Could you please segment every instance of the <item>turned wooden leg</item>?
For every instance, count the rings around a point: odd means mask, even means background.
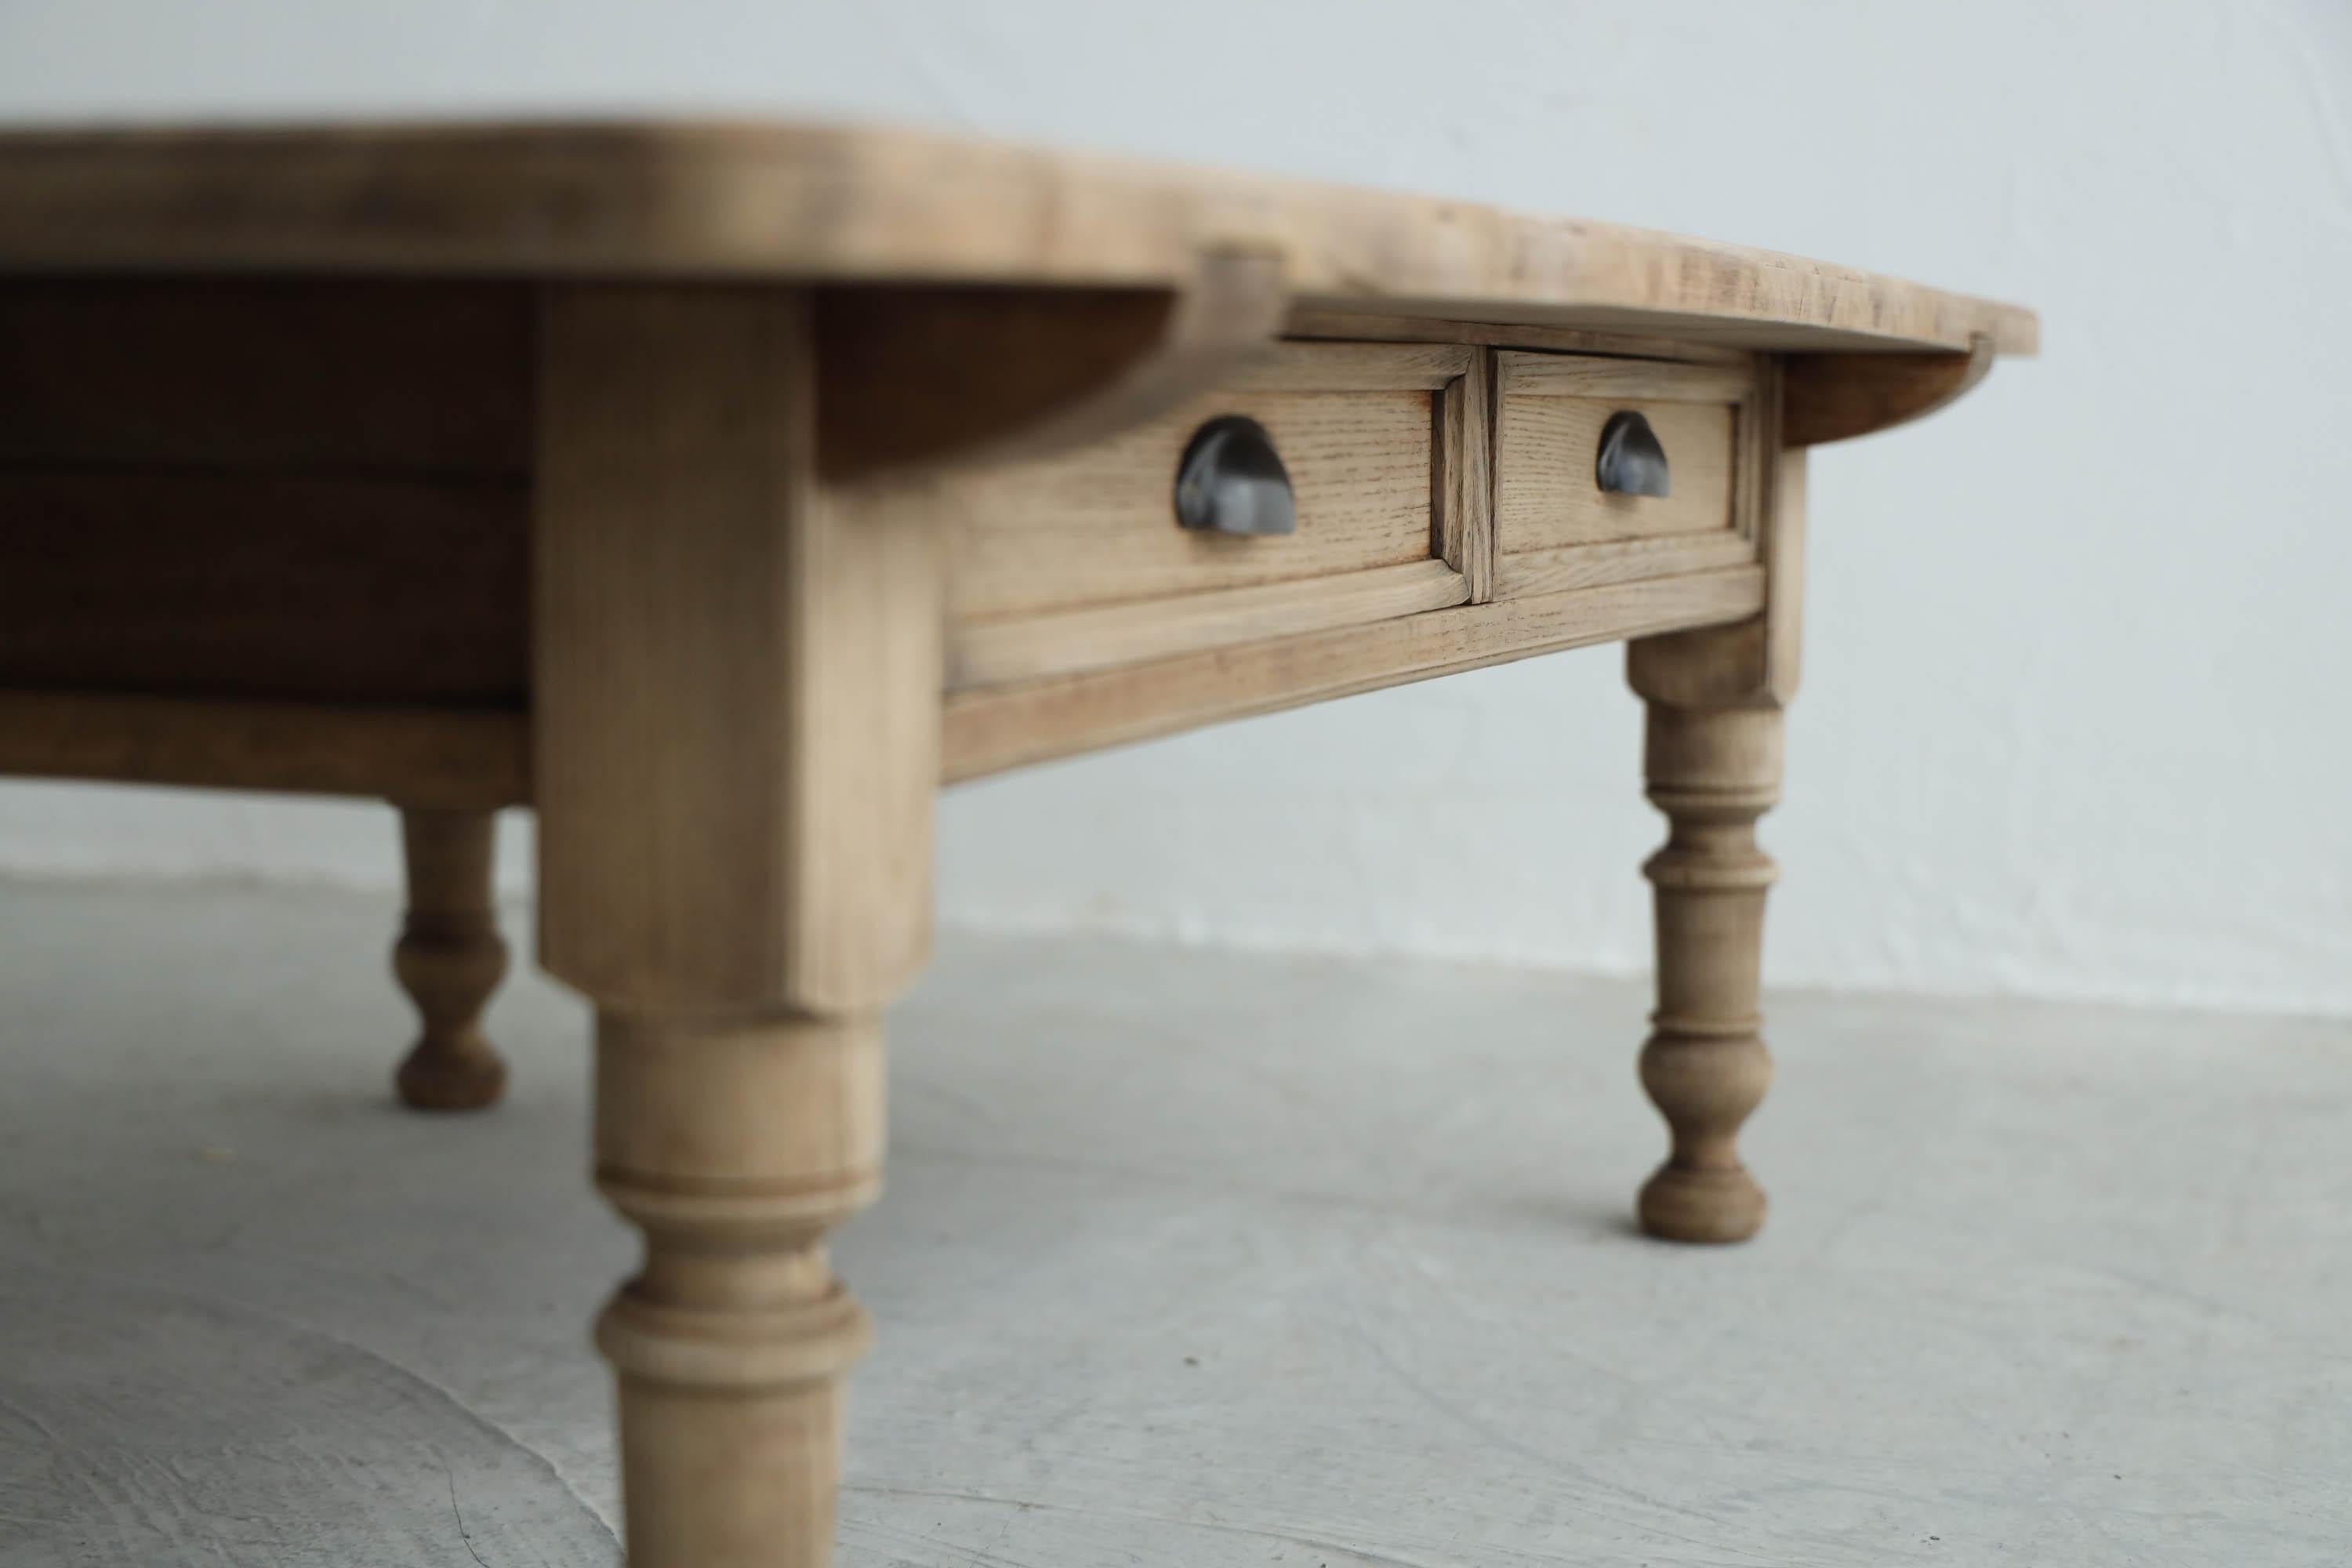
[[[1640,1192],[1639,1211],[1643,1227],[1659,1237],[1695,1242],[1739,1242],[1756,1234],[1766,1217],[1766,1195],[1739,1161],[1736,1135],[1768,1090],[1772,1065],[1759,1033],[1760,953],[1766,894],[1776,874],[1773,863],[1756,847],[1755,822],[1779,798],[1783,715],[1777,705],[1688,710],[1653,701],[1648,710],[1645,763],[1649,798],[1670,820],[1670,838],[1643,868],[1654,889],[1658,1005],[1640,1061],[1643,1083],[1672,1131],[1671,1156]]]
[[[604,1310],[596,1340],[618,1374],[625,1501],[632,1563],[723,1568],[824,1563],[830,1554],[839,1475],[842,1377],[870,1342],[869,1322],[828,1267],[826,1234],[876,1197],[883,1151],[883,1048],[879,1021],[791,1016],[649,1018],[604,1012],[597,1029],[597,1184],[614,1206],[646,1233],[646,1265]]]
[[[489,998],[508,971],[508,948],[498,930],[493,889],[495,816],[488,811],[402,809],[407,905],[394,954],[394,973],[422,1018],[422,1034],[397,1069],[394,1081],[401,1100],[412,1108],[434,1110],[472,1110],[488,1106],[500,1099],[507,1079],[506,1066],[481,1031],[480,1018]]]
[[[535,500],[533,732],[542,963],[597,1005],[597,1183],[645,1239],[645,1265],[603,1314],[596,1339],[618,1375],[627,1550],[631,1568],[821,1568],[831,1560],[845,1373],[867,1342],[866,1317],[830,1272],[825,1238],[877,1194],[883,1144],[882,1010],[919,970],[929,949],[932,811],[940,768],[944,534],[925,508],[825,484],[814,469],[814,363],[810,300],[787,289],[578,286],[551,289],[543,307]]]
[[[1642,1083],[1671,1130],[1670,1157],[1641,1190],[1638,1209],[1643,1229],[1659,1237],[1689,1242],[1738,1242],[1756,1235],[1766,1218],[1766,1195],[1738,1158],[1737,1134],[1766,1094],[1773,1069],[1759,1031],[1760,964],[1766,894],[1777,873],[1756,842],[1756,820],[1780,798],[1784,711],[1801,679],[1806,466],[1802,448],[1779,449],[1780,392],[1777,370],[1766,366],[1748,421],[1759,501],[1758,541],[1768,589],[1764,613],[1746,622],[1640,639],[1629,645],[1628,680],[1647,703],[1644,758],[1648,798],[1668,817],[1669,839],[1643,868],[1654,887],[1658,1005],[1640,1060]]]

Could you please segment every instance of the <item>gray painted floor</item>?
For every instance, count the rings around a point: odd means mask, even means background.
[[[2352,1024],[1795,995],[1774,1000],[1780,1082],[1749,1141],[1778,1211],[1762,1242],[1729,1252],[1675,1250],[1630,1235],[1622,1215],[1660,1139],[1629,1069],[1643,1005],[1637,986],[1458,966],[1288,961],[1093,943],[963,941],[897,1015],[892,1192],[838,1248],[883,1337],[855,1384],[843,1565],[1246,1565],[2336,1564],[2352,1549]],[[617,1558],[606,1385],[583,1326],[633,1251],[584,1187],[584,1014],[536,976],[510,984],[492,1017],[518,1072],[512,1102],[487,1118],[425,1121],[393,1110],[383,1084],[407,1024],[383,967],[390,909],[341,895],[0,888],[0,1564],[609,1565]]]

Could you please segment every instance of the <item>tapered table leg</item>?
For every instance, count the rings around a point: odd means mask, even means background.
[[[407,907],[393,956],[394,974],[420,1015],[423,1032],[396,1070],[395,1086],[403,1102],[418,1110],[456,1110],[485,1108],[499,1100],[507,1080],[506,1065],[483,1034],[480,1019],[488,1000],[508,971],[508,948],[498,929],[493,884],[495,816],[488,811],[402,809],[401,814]]]

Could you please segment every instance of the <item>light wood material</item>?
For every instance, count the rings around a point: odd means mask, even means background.
[[[1512,552],[1497,559],[1496,597],[1509,599],[1565,592],[1579,588],[1710,571],[1750,563],[1758,557],[1755,541],[1726,530],[1696,534],[1675,534]]]
[[[1771,1062],[1761,1039],[1759,1004],[1764,900],[1776,872],[1756,845],[1753,824],[1780,796],[1782,711],[1775,705],[1693,710],[1653,702],[1649,708],[1645,763],[1649,798],[1670,819],[1669,841],[1643,868],[1654,889],[1658,1005],[1641,1058],[1642,1081],[1673,1132],[1670,1158],[1642,1189],[1638,1208],[1644,1229],[1667,1239],[1696,1242],[1744,1241],[1761,1227],[1767,1208],[1763,1192],[1738,1160],[1736,1134],[1769,1086]]]
[[[779,125],[634,123],[11,132],[0,142],[0,268],[26,270],[352,270],[508,276],[760,278],[782,280],[1181,287],[1208,254],[1256,254],[1277,259],[1293,301],[1301,308],[1664,336],[1747,348],[1963,350],[1981,332],[2005,353],[2033,352],[2037,325],[2029,311],[1786,256],[1583,220],[1542,219],[1460,203],[1016,148],[893,131]]]
[[[996,622],[972,622],[955,628],[950,644],[950,690],[1127,665],[1202,650],[1368,623],[1464,604],[1472,596],[1467,578],[1443,561],[1426,560],[1314,579],[1181,595],[1142,605],[1116,605]]]
[[[598,1005],[598,1184],[646,1237],[646,1266],[606,1310],[597,1339],[619,1375],[629,1555],[635,1568],[815,1568],[828,1561],[840,1462],[840,1381],[867,1339],[864,1316],[829,1271],[823,1238],[875,1195],[882,1152],[882,1007],[919,965],[929,946],[931,811],[939,769],[942,530],[919,494],[838,490],[817,481],[815,344],[808,300],[793,292],[583,286],[554,294],[543,317],[534,632],[542,963]]]
[[[942,775],[953,783],[1062,756],[1559,649],[1752,618],[1764,604],[1764,573],[1751,566],[1437,611],[1339,631],[1285,637],[1123,668],[961,691],[948,701]]]
[[[1204,253],[1192,274],[1162,289],[1058,289],[990,288],[835,288],[821,295],[815,305],[816,352],[825,395],[818,412],[818,462],[824,477],[839,481],[947,462],[998,461],[1046,455],[1120,432],[1222,381],[1265,345],[1278,326],[1286,300],[1280,268],[1264,255]]]
[[[619,1374],[625,1520],[631,1568],[819,1568],[831,1561],[841,1462],[842,1380],[872,1341],[867,1317],[831,1272],[824,1238],[878,1194],[884,1135],[883,1042],[875,1016],[821,1018],[786,1013],[642,1017],[604,1009],[597,1023],[596,1179],[600,1192],[646,1235],[646,1263],[600,1318],[595,1342]]]
[[[1634,641],[1628,650],[1629,679],[1646,701],[1645,772],[1649,798],[1670,820],[1668,843],[1643,867],[1654,890],[1658,1006],[1641,1058],[1642,1081],[1672,1131],[1670,1157],[1640,1193],[1639,1214],[1651,1234],[1685,1242],[1746,1240],[1763,1225],[1765,1194],[1738,1160],[1736,1134],[1769,1089],[1772,1064],[1761,1037],[1759,994],[1765,900],[1776,868],[1757,846],[1755,823],[1780,797],[1784,707],[1795,695],[1800,672],[1804,537],[1804,453],[1767,445],[1758,485],[1769,500],[1759,522],[1768,592],[1763,614],[1744,622]],[[1759,413],[1768,422],[1778,416],[1779,380],[1768,377],[1759,389]]]
[[[1097,669],[1445,607],[1472,600],[1490,570],[1492,530],[1486,437],[1486,357],[1464,345],[1288,343],[1264,348],[1210,393],[1131,431],[1067,457],[992,468],[948,480],[933,502],[956,519],[948,672],[950,690]],[[1171,489],[1182,451],[1202,421],[1234,413],[1266,425],[1291,478],[1300,521],[1293,536],[1234,538],[1188,531],[1175,523]]]
[[[950,608],[959,620],[977,620],[1339,574],[1427,559],[1432,552],[1432,400],[1424,391],[1337,395],[1217,393],[1196,400],[1163,419],[1055,462],[1003,467],[958,480],[952,504],[961,516]],[[1286,536],[1239,537],[1186,530],[1175,521],[1171,496],[1181,455],[1195,430],[1209,417],[1231,414],[1255,418],[1269,431],[1293,480],[1298,531]]]
[[[1601,556],[1582,557],[1557,588],[1515,590],[1518,609],[1446,610],[1465,590],[1440,562],[1357,575],[1336,603],[1319,582],[1168,602],[1165,619],[1125,609],[1009,624],[1004,644],[981,647],[1000,684],[950,692],[940,749],[940,781],[951,784],[1045,760],[1522,657],[1650,633],[1752,618],[1765,596],[1760,572],[1711,570],[1708,557],[1684,553],[1671,575],[1645,563],[1632,569],[1639,583],[1612,576]],[[394,798],[461,808],[532,804],[530,718],[520,712],[383,709],[0,690],[0,774]],[[1021,668],[1074,661],[1092,672],[1077,677],[1021,676]],[[1342,626],[1318,636],[1314,625],[1328,615]],[[1175,645],[1206,651],[1171,656]]]
[[[1807,447],[1864,435],[1920,418],[1953,402],[1978,384],[1990,371],[1997,350],[1991,337],[1979,333],[1965,353],[1790,356],[1785,369],[1786,409],[1781,440],[1790,447]]]
[[[1585,331],[1570,328],[1414,318],[1370,311],[1341,311],[1294,307],[1285,320],[1284,333],[1294,338],[1465,344],[1494,348],[1652,359],[1747,366],[1755,358],[1750,353],[1675,338]]]
[[[955,694],[946,704],[940,778],[950,784],[1045,760],[1530,655],[1683,627],[1753,618],[1763,600],[1763,575],[1751,568],[1531,596],[1514,606],[1409,616],[1339,634],[1289,636],[1082,677],[1022,681]],[[397,798],[457,809],[531,804],[530,721],[523,715],[0,691],[0,774]]]
[[[1787,448],[1772,454],[1771,508],[1765,523],[1764,555],[1767,575],[1767,605],[1763,618],[1762,692],[1784,705],[1795,696],[1800,683],[1802,661],[1807,500],[1807,458],[1803,448]]]
[[[1620,541],[1732,531],[1738,523],[1733,509],[1736,446],[1734,416],[1728,405],[1626,399],[1607,401],[1559,397],[1515,398],[1506,392],[1497,471],[1497,531],[1501,554]],[[1644,415],[1669,457],[1672,489],[1665,498],[1612,493],[1601,490],[1594,472],[1602,429],[1620,410]]]
[[[866,1005],[888,994],[928,954],[931,796],[937,776],[941,553],[934,519],[889,497],[820,489],[814,479],[813,363],[804,299],[766,291],[577,288],[552,296],[544,321],[535,602],[535,743],[541,828],[542,953],[557,975],[615,1006],[695,1006],[761,997],[814,1006]],[[874,918],[836,919],[845,899]]]
[[[1405,615],[1372,627],[1360,606],[1346,609],[1350,630],[1322,634],[1280,633],[1269,623],[1245,643],[1073,677],[1019,679],[949,695],[940,754],[940,782],[952,784],[1046,760],[1563,648],[1754,616],[1765,597],[1761,572],[1715,571],[1523,596],[1517,607]],[[520,712],[377,709],[0,690],[0,774],[397,799],[463,809],[532,804],[531,721]],[[1453,596],[1450,574],[1421,583],[1384,579],[1373,585],[1387,611],[1403,611],[1423,591]],[[1261,604],[1271,624],[1290,611]],[[1087,662],[1111,661],[1097,648]]]
[[[501,965],[488,885],[492,808],[537,805],[541,962],[594,1005],[597,1184],[645,1240],[644,1265],[604,1311],[596,1340],[616,1371],[632,1568],[821,1568],[831,1555],[845,1374],[869,1337],[825,1245],[878,1191],[885,1138],[882,1012],[929,952],[933,799],[940,782],[1563,647],[1621,639],[1648,713],[1648,788],[1671,822],[1655,883],[1661,1001],[1643,1070],[1674,1143],[1641,1208],[1658,1235],[1735,1240],[1764,1215],[1735,1141],[1769,1072],[1755,1014],[1765,885],[1753,824],[1779,794],[1781,713],[1800,675],[1803,468],[1800,447],[1916,416],[2037,342],[2030,312],[1810,261],[1584,221],[877,131],[741,124],[560,124],[0,132],[0,772],[380,795],[403,807],[412,898],[396,962],[426,1021],[402,1091],[424,1104],[483,1103],[498,1080],[478,1019]],[[1169,487],[1195,423],[1243,412],[1270,426],[1297,486],[1302,527],[1290,539],[1205,539],[1174,528]],[[1601,496],[1592,471],[1601,421],[1639,407],[1665,438],[1675,489],[1658,500]]]
[[[0,774],[393,799],[425,808],[467,810],[526,805],[531,801],[528,717],[519,712],[206,700],[0,689]]]
[[[1471,603],[1487,603],[1495,596],[1496,544],[1494,479],[1494,420],[1497,356],[1481,352],[1469,359],[1457,375],[1444,384],[1436,409],[1435,459],[1433,468],[1433,523],[1435,552],[1461,577]]]
[[[1628,649],[1629,676],[1636,690],[1655,700],[1687,708],[1734,706],[1762,699],[1786,705],[1795,695],[1801,671],[1807,462],[1804,448],[1779,448],[1767,440],[1755,448],[1756,492],[1765,500],[1757,521],[1757,547],[1767,582],[1761,616],[1676,636],[1636,640]],[[1778,382],[1768,375],[1759,385],[1759,424],[1768,428],[1777,407]]]
[[[1742,457],[1751,459],[1760,425],[1753,405],[1759,373],[1751,367],[1678,364],[1660,362],[1507,353],[1498,355],[1496,447],[1496,548],[1508,574],[1513,556],[1539,552],[1559,567],[1572,546],[1611,546],[1608,557],[1621,568],[1646,559],[1671,568],[1672,555],[1647,557],[1620,542],[1710,534],[1750,534],[1753,510]],[[1637,411],[1648,421],[1668,457],[1671,489],[1664,498],[1612,493],[1601,489],[1595,467],[1602,431],[1612,416]],[[1559,580],[1547,574],[1519,581],[1540,584]]]
[[[1469,372],[1482,356],[1467,345],[1446,343],[1416,344],[1373,342],[1327,342],[1293,340],[1265,348],[1221,384],[1227,390],[1264,392],[1315,392],[1433,390],[1443,389]]]
[[[960,520],[950,605],[960,623],[1360,572],[1429,558],[1433,552],[1433,394],[1466,372],[1471,351],[1286,345],[1244,374],[1158,418],[1065,458],[994,467],[951,481],[945,500]],[[1175,522],[1171,491],[1181,454],[1201,423],[1225,414],[1249,416],[1265,426],[1290,476],[1297,510],[1297,532],[1287,536],[1239,538],[1185,530]]]
[[[1589,399],[1617,404],[1666,402],[1687,404],[1730,404],[1747,396],[1753,384],[1755,371],[1748,365],[1692,365],[1633,359],[1510,353],[1500,355],[1503,391],[1532,397]]]
[[[395,1086],[403,1102],[418,1110],[479,1110],[499,1100],[506,1085],[507,1067],[481,1030],[481,1015],[508,969],[508,948],[498,929],[493,883],[496,817],[489,812],[407,808],[400,811],[407,905],[393,956],[394,974],[421,1016],[422,1032],[395,1073]]]

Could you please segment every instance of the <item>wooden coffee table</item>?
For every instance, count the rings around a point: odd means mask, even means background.
[[[383,797],[404,811],[412,893],[397,969],[426,1020],[400,1086],[418,1106],[486,1104],[504,1076],[477,1022],[506,962],[489,902],[490,811],[537,809],[541,963],[596,1005],[596,1183],[646,1245],[596,1332],[619,1377],[628,1549],[638,1568],[804,1568],[830,1557],[844,1376],[870,1331],[826,1262],[825,1236],[876,1197],[884,1155],[882,1012],[930,945],[933,796],[940,785],[1128,741],[1559,649],[1622,639],[1647,711],[1647,789],[1672,828],[1654,859],[1660,1001],[1641,1068],[1674,1140],[1639,1208],[1654,1235],[1718,1243],[1753,1235],[1766,1206],[1733,1147],[1770,1073],[1756,1011],[1766,859],[1753,826],[1780,792],[1782,711],[1798,685],[1805,449],[1927,414],[2036,342],[2031,313],[1828,266],[1583,221],[864,131],[758,125],[614,124],[14,133],[0,146],[0,773]]]

